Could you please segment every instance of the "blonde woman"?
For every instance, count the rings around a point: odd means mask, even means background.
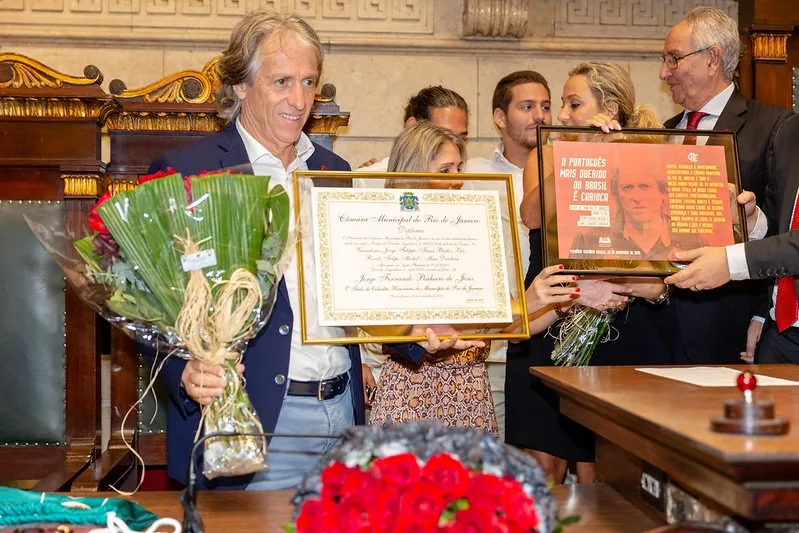
[[[552,366],[550,355],[554,346],[554,338],[540,335],[531,339],[530,348],[524,356],[509,361],[506,385],[506,402],[507,416],[519,422],[507,428],[506,442],[527,450],[534,456],[552,481],[562,482],[569,461],[573,461],[580,483],[593,480],[594,434],[559,414],[558,396],[536,380],[524,375],[522,371],[532,366]],[[672,361],[674,335],[670,335],[663,319],[672,311],[668,306],[657,305],[667,300],[666,286],[660,280],[643,278],[614,282],[581,280],[576,284],[582,291],[577,303],[604,310],[622,307],[629,296],[640,297],[616,318],[614,327],[619,334],[614,341],[598,345],[591,359],[591,365],[622,365],[667,364]],[[634,86],[627,71],[620,64],[593,62],[579,64],[571,71],[562,91],[562,107],[557,119],[565,126],[592,126],[609,129],[641,127],[652,128],[662,127],[652,106],[636,104]],[[541,269],[541,216],[538,167],[538,150],[552,150],[551,146],[544,146],[532,151],[524,170],[525,195],[521,208],[522,221],[530,228],[531,248],[539,254],[531,259],[531,273]],[[588,295],[606,294],[604,301],[590,302]],[[544,168],[545,176],[552,174],[552,168]]]
[[[415,326],[413,333],[429,339],[419,344],[425,351],[418,360],[401,351],[399,345],[384,345],[389,357],[383,366],[372,406],[371,423],[378,424],[426,419],[435,419],[454,427],[475,427],[496,434],[497,428],[491,389],[484,361],[489,353],[489,347],[484,341],[461,341],[455,333],[443,342],[437,334],[451,333],[448,329],[429,326]],[[420,123],[405,130],[396,140],[389,159],[389,172],[418,172],[459,173],[466,157],[464,141],[448,130],[426,123]],[[538,309],[557,302],[563,304],[572,300],[576,290],[562,285],[573,281],[571,276],[556,275],[559,269],[554,267],[542,274],[527,295],[529,309]],[[385,187],[420,188],[461,188],[462,180],[398,180],[388,179]]]

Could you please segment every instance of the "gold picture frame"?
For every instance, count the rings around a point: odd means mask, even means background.
[[[487,323],[479,312],[473,322],[465,311],[460,314],[460,323],[452,324],[461,339],[529,339],[529,327],[524,289],[524,272],[522,271],[516,209],[511,176],[504,174],[450,174],[320,171],[296,171],[293,175],[293,203],[295,228],[300,228],[301,235],[296,246],[298,273],[300,322],[303,344],[326,344],[395,343],[424,341],[427,337],[411,334],[412,326],[420,322],[381,324],[377,313],[369,316],[371,323],[355,324],[359,317],[353,315],[345,326],[329,325],[319,326],[320,318],[329,316],[318,312],[320,290],[318,282],[321,276],[316,260],[310,261],[310,252],[322,253],[316,242],[313,217],[322,211],[314,210],[313,195],[323,199],[387,202],[384,196],[408,189],[415,191],[414,195],[440,199],[448,193],[423,186],[432,179],[445,183],[452,180],[462,181],[464,197],[480,197],[483,191],[496,191],[500,210],[498,224],[504,257],[502,264],[506,270],[507,294],[511,317],[507,322]],[[423,185],[391,189],[384,186],[389,179],[408,184]],[[319,334],[331,328],[341,330],[335,334]],[[339,244],[326,241],[324,251]],[[418,315],[421,321],[432,310],[426,310]],[[493,256],[489,261],[495,269],[499,263]],[[317,298],[311,306],[309,299],[313,297]],[[326,267],[329,274],[332,267]],[[330,302],[325,295],[324,302]],[[394,322],[398,316],[391,316]]]

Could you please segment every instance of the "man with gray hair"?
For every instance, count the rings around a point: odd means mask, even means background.
[[[754,228],[750,228],[750,238],[762,237],[769,227],[774,228],[774,201],[770,194],[775,188],[768,159],[773,150],[774,137],[780,125],[790,114],[787,110],[745,98],[735,86],[732,80],[740,58],[740,41],[736,22],[719,9],[707,7],[697,7],[671,28],[665,40],[659,77],[668,84],[674,102],[684,107],[685,111],[665,122],[667,128],[732,131],[737,134],[742,189],[754,193],[766,217],[761,213]],[[734,363],[739,355],[750,362],[762,329],[763,316],[768,308],[766,286],[759,282],[747,281],[708,291],[677,290],[671,295],[672,305],[664,307],[664,327],[668,324],[677,339],[676,362],[697,364],[718,363]],[[684,144],[705,144],[708,138],[701,136],[685,135]],[[746,258],[738,258],[744,271],[746,267]]]
[[[151,165],[150,172],[172,167],[185,175],[248,164],[256,175],[270,175],[272,184],[282,184],[294,202],[290,179],[294,170],[351,170],[348,164],[337,155],[310,141],[302,130],[311,112],[323,62],[322,46],[315,31],[300,17],[261,10],[249,13],[234,27],[230,42],[219,63],[220,86],[217,92],[218,114],[229,123],[224,130],[185,147],[162,154]],[[265,328],[251,341],[243,359],[246,388],[265,431],[283,433],[310,433],[338,435],[355,423],[363,423],[363,401],[360,357],[358,347],[303,345],[299,319],[299,283],[296,259],[293,259],[280,282],[275,307]],[[169,357],[161,373],[170,391],[167,431],[168,475],[184,482],[194,435],[201,418],[201,405],[206,405],[225,388],[224,372],[220,366],[198,361],[187,361]],[[295,438],[274,436],[269,445],[269,469],[251,476],[200,481],[204,488],[293,489],[318,460],[318,456],[336,445],[338,438]],[[335,328],[319,328],[315,335],[333,338],[342,336]],[[315,304],[313,296],[308,301],[312,308]]]

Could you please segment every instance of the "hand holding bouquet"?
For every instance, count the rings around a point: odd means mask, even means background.
[[[557,342],[551,356],[556,365],[567,366],[586,366],[599,343],[610,341],[614,339],[612,324],[615,320],[618,312],[626,307],[631,300],[625,294],[631,292],[628,288],[601,280],[582,280],[577,283],[580,290],[579,303],[573,306],[566,317],[558,323],[556,336]]]
[[[282,186],[269,188],[269,177],[221,172],[186,178],[170,170],[142,178],[135,189],[112,196],[105,194],[90,213],[89,224],[96,233],[78,239],[57,235],[31,220],[27,222],[77,287],[79,295],[105,318],[138,341],[170,355],[215,363],[225,368],[227,384],[223,394],[202,410],[205,432],[259,432],[263,431],[236,370],[248,343],[266,323],[275,300],[277,283],[287,262],[289,247],[289,200]],[[265,467],[265,444],[262,438],[243,437],[207,444],[203,471],[208,478],[253,472]],[[72,245],[79,256],[69,252]]]

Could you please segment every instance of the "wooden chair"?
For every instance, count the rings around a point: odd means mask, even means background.
[[[101,88],[102,75],[95,66],[87,66],[82,77],[68,76],[23,55],[0,53],[0,290],[4,296],[0,305],[0,384],[4,399],[0,404],[0,483],[46,491],[69,490],[74,479],[97,454],[100,447],[99,344],[100,324],[97,316],[66,282],[63,273],[21,218],[27,214],[68,232],[77,232],[85,222],[87,212],[103,190],[104,174],[100,145],[101,119],[112,99]]]

